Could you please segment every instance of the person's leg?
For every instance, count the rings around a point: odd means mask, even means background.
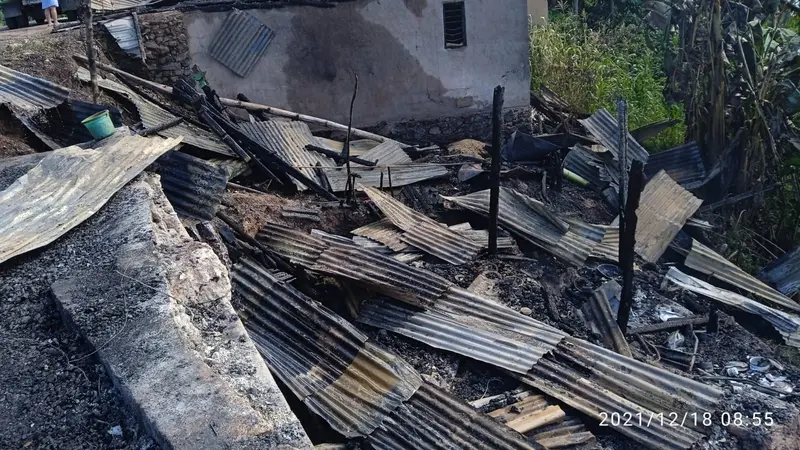
[[[44,8],[43,8],[46,24],[49,25],[51,24],[50,12],[50,8],[48,7]]]
[[[58,25],[58,16],[57,7],[55,6],[53,6],[49,8],[51,11],[51,17],[53,21],[54,25]]]

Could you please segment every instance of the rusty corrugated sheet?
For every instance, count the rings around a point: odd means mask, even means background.
[[[328,246],[323,241],[305,232],[296,229],[274,224],[267,224],[263,229],[258,232],[256,239],[261,243],[273,250],[277,254],[293,263],[299,264],[307,268],[313,267],[320,255]]]
[[[547,244],[556,245],[569,229],[569,225],[564,222],[547,209],[543,204],[514,190],[501,187],[499,198],[499,208],[498,221],[503,228],[520,236],[531,242],[539,241]],[[489,189],[464,196],[454,197],[441,196],[442,198],[468,210],[487,216],[489,212]]]
[[[683,227],[687,219],[693,215],[703,202],[679,185],[662,170],[649,181],[642,192],[637,213],[638,221],[636,229],[636,238],[635,250],[645,260],[652,263],[656,263],[677,234]]]
[[[266,50],[275,33],[252,14],[236,9],[232,9],[218,30],[208,49],[208,54],[233,72],[242,77],[247,77],[253,69]]]
[[[668,371],[618,354],[614,352],[574,338],[568,337],[557,346],[552,355],[545,356],[526,374],[520,377],[523,382],[599,421],[603,419],[603,414],[617,413],[621,416],[625,414],[635,417],[641,413],[643,421],[631,420],[630,425],[613,428],[646,447],[656,449],[686,449],[702,438],[704,432],[709,432],[689,421],[672,423],[671,419],[661,422],[658,418],[660,413],[666,417],[674,411],[681,419],[694,413],[714,412],[722,393],[719,389],[672,373]]]
[[[410,246],[401,240],[402,231],[396,227],[388,217],[375,222],[362,226],[350,232],[354,235],[372,239],[383,244],[397,252],[402,252],[407,250]]]
[[[98,76],[98,85],[102,88],[117,93],[126,97],[134,104],[140,116],[144,128],[151,128],[175,120],[176,116],[140,96],[126,86],[111,80]],[[183,143],[226,156],[237,157],[229,147],[219,140],[217,136],[190,123],[184,121],[183,123],[162,131],[158,135],[169,138],[176,138],[183,135]],[[79,80],[86,83],[90,83],[90,75],[88,70],[82,67],[77,70],[76,76]]]
[[[611,280],[599,287],[583,306],[582,311],[587,320],[592,332],[600,336],[607,347],[614,349],[616,352],[629,357],[633,357],[625,337],[617,324],[615,314],[611,309],[610,300],[615,297],[619,297],[622,289],[620,285],[615,281]]]
[[[396,409],[386,422],[371,435],[369,439],[371,445],[377,450],[516,450],[530,450],[543,448],[537,444],[526,442],[521,435],[508,428],[501,425],[489,417],[479,413],[469,406],[435,386],[424,383],[411,399]]]
[[[689,268],[711,276],[719,280],[751,293],[759,298],[794,311],[800,311],[800,305],[741,269],[720,255],[696,240],[692,239],[691,249],[686,258],[684,264]]]
[[[18,109],[25,110],[29,112],[58,106],[65,101],[69,94],[68,90],[57,84],[0,65],[0,104],[9,104]]]
[[[368,436],[400,405],[411,397],[422,384],[421,378],[407,362],[367,342],[367,337],[348,322],[320,304],[280,281],[256,263],[245,259],[235,267],[233,280],[236,293],[242,300],[239,312],[253,340],[270,368],[309,409],[324,418],[333,429],[347,437]]]
[[[312,269],[331,275],[342,277],[355,281],[375,291],[399,300],[418,306],[426,307],[443,295],[450,286],[450,282],[430,272],[408,266],[390,257],[365,249],[354,246],[339,244],[334,244],[323,251]]]
[[[508,336],[509,332],[504,330],[487,330],[473,328],[458,322],[444,314],[433,310],[417,311],[412,309],[407,305],[389,300],[377,299],[363,303],[358,318],[359,322],[390,331],[424,343],[432,347],[460,354],[468,354],[473,358],[514,372],[525,373],[546,353],[554,346],[544,345],[524,335]]]
[[[227,172],[222,168],[206,161],[181,152],[171,152],[159,158],[157,162],[164,192],[178,214],[183,218],[205,221],[213,220],[221,203],[228,181]]]
[[[800,247],[797,247],[764,267],[759,274],[759,278],[776,287],[778,291],[787,296],[794,296],[800,289]]]
[[[404,231],[400,238],[408,244],[414,247],[450,263],[458,265],[466,263],[475,258],[483,246],[435,221],[405,205],[401,202],[375,188],[364,188],[369,197],[387,217],[396,226]]]
[[[606,109],[602,108],[587,119],[580,120],[580,123],[607,148],[609,149],[617,160],[619,159],[619,125],[613,116]],[[649,154],[628,132],[628,151],[629,159],[636,159],[646,164],[648,162]]]
[[[676,268],[672,266],[666,275],[665,279],[684,289],[691,291],[722,303],[749,313],[757,315],[768,321],[783,337],[788,345],[800,348],[800,317],[794,314],[790,314],[762,304],[739,294],[719,288],[696,278],[685,274]]]
[[[126,136],[100,144],[96,149],[82,149],[76,146],[57,150],[49,154],[36,166],[0,193],[0,263],[18,255],[49,244],[94,214],[124,185],[160,156],[181,142],[177,139],[146,138],[139,136]]]
[[[317,174],[314,168],[318,163],[323,167],[335,167],[335,163],[330,159],[316,152],[306,150],[308,144],[318,145],[307,124],[297,121],[269,120],[271,121],[238,124],[241,131],[264,146],[270,151],[278,156],[287,163],[296,167],[311,180],[324,185],[324,183]],[[309,189],[298,180],[294,180],[298,190],[303,191]]]
[[[693,189],[707,177],[706,169],[701,154],[699,146],[695,142],[692,142],[661,152],[651,155],[645,168],[645,174],[649,177],[653,177],[663,170],[676,182],[688,189]]]

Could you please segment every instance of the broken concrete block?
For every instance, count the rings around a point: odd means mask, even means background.
[[[111,266],[89,268],[82,274],[52,283],[52,293],[66,321],[73,323],[97,351],[97,355],[126,401],[155,440],[164,448],[206,449],[283,448],[312,448],[311,443],[283,397],[270,373],[230,304],[230,283],[227,270],[208,245],[191,240],[162,192],[157,176],[146,174],[125,188],[134,194],[123,212],[102,235],[106,238],[124,237],[126,244],[118,248],[114,262]]]

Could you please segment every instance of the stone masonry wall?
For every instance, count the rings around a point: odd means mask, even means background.
[[[445,145],[463,139],[474,139],[486,142],[491,141],[492,128],[491,123],[491,110],[472,114],[442,117],[424,120],[415,120],[384,124],[380,126],[367,128],[371,131],[403,142],[413,144],[423,144],[432,143]],[[508,108],[503,111],[503,135],[504,139],[517,130],[528,133],[532,132],[531,111],[530,106],[520,108]]]
[[[183,19],[183,13],[176,11],[140,15],[139,17],[147,67],[146,71],[149,78],[157,82],[170,85],[183,76],[191,74],[191,59]]]

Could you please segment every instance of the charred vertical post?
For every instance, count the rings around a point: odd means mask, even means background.
[[[618,99],[618,119],[619,147],[618,147],[620,171],[619,176],[619,190],[620,226],[622,227],[625,221],[623,216],[626,203],[626,199],[628,188],[628,173],[629,169],[628,156],[628,123],[627,102],[622,99]],[[624,230],[620,227],[620,236]]]
[[[93,14],[90,0],[83,0],[83,15],[85,23],[85,31],[84,35],[86,48],[86,56],[88,63],[88,68],[90,73],[90,77],[93,100],[94,104],[98,102],[98,97],[99,93],[97,81],[97,69],[94,49],[93,24]]]
[[[388,185],[390,193],[391,196],[394,197],[393,190],[392,179],[391,170],[391,166],[389,166],[387,167],[388,177]]]
[[[351,178],[350,153],[350,143],[352,128],[352,124],[354,105],[357,96],[358,88],[358,75],[354,73],[355,80],[354,87],[354,91],[351,100],[349,112],[349,118],[346,138],[342,150],[341,156],[345,159],[347,178],[349,181]]]
[[[501,157],[502,110],[504,101],[504,87],[498,85],[494,90],[493,98],[492,121],[492,148],[490,182],[489,233],[489,255],[497,255],[497,247],[499,200]]]
[[[627,327],[633,299],[633,288],[635,235],[638,218],[636,214],[644,181],[643,166],[642,162],[634,160],[631,166],[627,199],[624,209],[624,234],[620,235],[619,259],[623,273],[623,283],[620,304],[617,318],[617,322],[623,334],[627,334]],[[620,221],[622,225],[622,215]]]

